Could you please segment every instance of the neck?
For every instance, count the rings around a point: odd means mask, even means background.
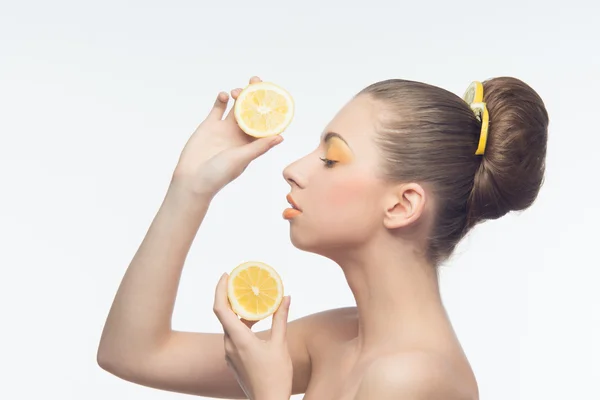
[[[362,248],[352,255],[343,259],[336,260],[342,268],[356,301],[359,317],[359,329],[357,343],[361,352],[371,352],[386,351],[427,341],[429,337],[439,337],[440,333],[448,331],[449,323],[440,295],[436,269],[426,261],[424,257],[418,255],[416,248],[409,246],[399,249],[397,243],[380,243],[369,248]]]

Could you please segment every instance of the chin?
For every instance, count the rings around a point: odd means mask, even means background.
[[[307,231],[301,232],[291,227],[290,232],[290,241],[297,249],[330,258],[334,254],[352,249],[357,247],[365,241],[355,238],[344,237],[341,233],[336,234],[332,232],[325,232],[322,230],[317,234],[306,232]]]
[[[314,238],[309,235],[303,234],[299,234],[292,226],[290,229],[290,240],[293,245],[300,250],[312,252],[316,244]]]

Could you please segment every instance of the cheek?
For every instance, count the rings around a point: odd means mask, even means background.
[[[349,184],[335,184],[329,185],[326,190],[326,195],[328,200],[329,206],[340,208],[345,208],[349,206],[352,202],[356,200],[355,197],[358,193],[362,193],[361,186],[355,183]]]
[[[350,211],[359,208],[363,208],[365,201],[369,200],[369,195],[373,193],[371,186],[368,181],[360,177],[356,176],[357,177],[348,178],[344,180],[331,183],[325,189],[328,207],[341,210]]]
[[[330,247],[335,248],[356,246],[366,242],[373,237],[375,231],[381,224],[379,220],[378,197],[380,193],[373,185],[372,178],[362,178],[356,174],[333,181],[329,181],[327,185],[319,188],[320,206],[315,207],[315,212],[310,219],[312,228],[310,237],[304,237],[307,243],[301,241],[301,235],[294,244],[302,243],[308,249],[318,252]]]

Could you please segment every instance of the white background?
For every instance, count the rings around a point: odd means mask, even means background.
[[[290,318],[353,303],[340,270],[328,260],[296,250],[288,240],[288,223],[280,218],[288,188],[281,176],[282,167],[313,149],[324,126],[352,95],[374,81],[396,77],[425,81],[461,94],[471,81],[504,75],[517,76],[533,86],[545,101],[551,119],[546,183],[535,205],[526,212],[479,226],[461,245],[442,273],[442,288],[446,306],[479,380],[481,399],[600,399],[600,305],[598,248],[600,217],[598,179],[600,152],[598,122],[600,57],[597,22],[598,2],[505,1],[499,3],[434,1],[422,2],[280,2],[120,1],[3,1],[0,8],[0,302],[0,399],[105,399],[109,398],[174,399],[186,397],[130,384],[101,370],[96,363],[96,350],[107,312],[122,276],[160,204],[182,146],[209,109],[218,91],[245,85],[252,74],[280,84],[291,92],[297,103],[297,116],[285,135],[286,141],[254,164],[216,198],[189,254],[176,304],[174,328],[216,332],[221,328],[211,311],[214,287],[220,274],[249,259],[261,259],[277,268],[294,298]]]

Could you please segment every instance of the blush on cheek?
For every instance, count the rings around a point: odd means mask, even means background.
[[[330,184],[327,188],[325,196],[328,200],[329,206],[336,208],[338,207],[345,208],[352,203],[357,203],[357,197],[361,197],[365,194],[366,187],[365,183],[358,178],[355,179],[351,178],[341,182],[337,182]]]

